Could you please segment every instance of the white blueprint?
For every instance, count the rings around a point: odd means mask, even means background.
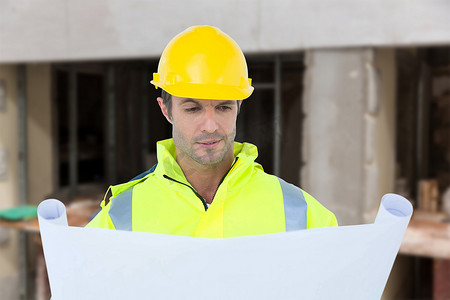
[[[249,299],[380,299],[412,213],[412,207],[409,201],[398,195],[390,194],[384,196],[374,224],[314,229],[266,235],[220,239],[210,239],[102,229],[71,227],[67,225],[67,219],[64,205],[56,199],[44,200],[38,207],[38,217],[53,300],[92,299]]]

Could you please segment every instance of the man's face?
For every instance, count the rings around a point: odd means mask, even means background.
[[[236,121],[238,108],[237,101],[208,100],[198,99],[183,98],[172,96],[172,114],[169,120],[173,126],[173,139],[176,146],[178,155],[177,160],[189,158],[198,163],[204,165],[214,165],[220,163],[224,158],[226,154],[234,151],[233,145],[236,132]]]

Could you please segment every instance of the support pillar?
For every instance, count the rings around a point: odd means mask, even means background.
[[[394,50],[352,49],[308,50],[305,61],[306,67],[303,109],[305,116],[303,130],[303,150],[302,187],[313,195],[328,208],[336,214],[340,225],[346,225],[373,222],[383,193],[393,192],[395,161],[395,65]]]

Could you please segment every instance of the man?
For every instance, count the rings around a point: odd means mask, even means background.
[[[172,39],[166,47],[159,62],[158,73],[154,74],[152,84],[162,89],[162,95],[157,100],[163,114],[173,127],[173,139],[157,142],[158,163],[148,171],[126,183],[111,187],[112,195],[109,203],[101,202],[102,210],[87,226],[92,227],[139,231],[200,237],[219,238],[272,233],[337,225],[335,216],[307,193],[275,176],[266,174],[260,165],[254,161],[257,156],[257,148],[252,144],[234,142],[236,131],[236,120],[242,101],[250,96],[253,90],[247,71],[246,61],[240,48],[231,38],[217,28],[206,26],[195,26],[187,29]]]

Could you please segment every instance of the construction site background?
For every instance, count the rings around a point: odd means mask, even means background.
[[[245,53],[256,92],[244,103],[238,122],[237,140],[255,143],[260,151],[258,160],[267,171],[301,187],[335,213],[341,225],[372,223],[382,195],[391,192],[400,193],[412,201],[416,211],[383,295],[383,299],[450,299],[450,293],[450,91],[450,2],[443,0],[422,1],[358,0],[219,1],[155,1],[135,0],[123,2],[100,1],[52,0],[23,1],[1,0],[0,6],[0,210],[25,205],[34,205],[51,196],[82,210],[98,204],[108,185],[126,181],[152,166],[156,160],[156,141],[170,137],[171,129],[160,113],[155,99],[161,92],[149,84],[163,48],[172,37],[189,26],[204,24],[217,26],[236,40]],[[49,299],[38,234],[25,229],[12,229],[0,222],[0,300],[33,299]]]

